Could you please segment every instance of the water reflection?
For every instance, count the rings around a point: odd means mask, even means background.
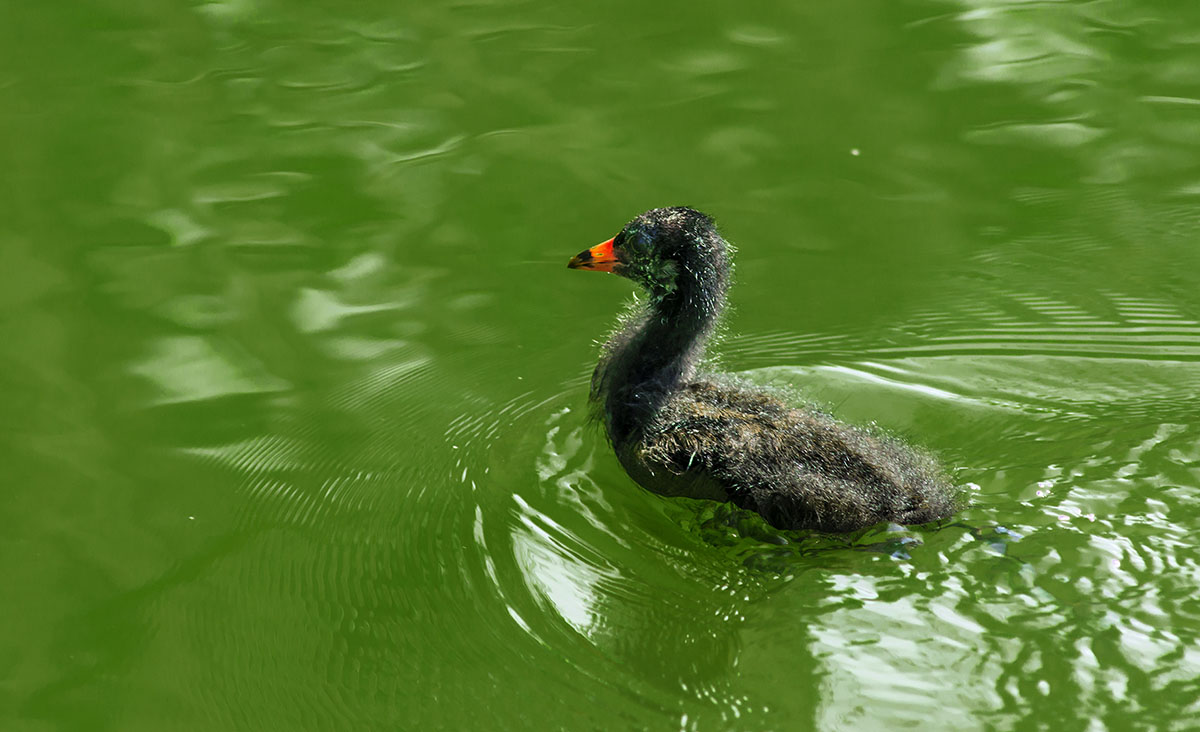
[[[143,361],[130,366],[132,373],[146,378],[154,383],[159,395],[151,401],[158,403],[201,401],[234,394],[252,394],[287,390],[289,383],[273,376],[246,354],[227,347],[223,353],[203,338],[182,336],[162,339],[155,346],[155,350]]]
[[[547,529],[541,527],[532,508],[518,496],[514,496],[520,511],[522,527],[512,534],[513,550],[527,582],[541,597],[550,608],[583,635],[588,636],[602,616],[595,610],[595,587],[603,577],[596,567],[596,557],[591,564],[572,556],[565,546],[554,539]],[[608,576],[609,581],[620,579],[610,568]],[[577,538],[571,537],[575,546],[583,545]],[[561,532],[563,528],[550,524],[552,529]],[[539,517],[544,521],[551,521],[546,517]]]

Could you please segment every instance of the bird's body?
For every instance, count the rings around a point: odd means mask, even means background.
[[[924,523],[953,514],[957,497],[932,458],[893,439],[840,423],[821,411],[790,406],[774,394],[742,385],[727,376],[698,374],[706,343],[724,306],[730,271],[729,247],[707,216],[686,207],[650,210],[629,223],[616,238],[577,255],[570,267],[618,272],[642,284],[650,292],[647,306],[626,320],[608,342],[593,377],[592,396],[620,462],[633,479],[647,489],[664,495],[723,500],[757,512],[777,528],[843,532],[885,521],[907,524]]]

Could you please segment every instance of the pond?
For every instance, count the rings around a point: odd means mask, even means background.
[[[1140,1],[881,0],[752,6],[468,2],[409,4],[226,0],[185,3],[25,4],[0,27],[0,313],[0,454],[8,471],[0,495],[0,728],[21,730],[728,729],[1187,730],[1200,720],[1200,294],[1200,6]],[[848,422],[873,425],[936,452],[970,502],[954,519],[919,527],[878,526],[846,537],[779,531],[724,504],[653,496],[629,480],[588,412],[587,387],[598,349],[632,295],[627,280],[566,270],[566,261],[647,208],[686,204],[712,214],[737,250],[735,280],[713,367],[817,401]]]

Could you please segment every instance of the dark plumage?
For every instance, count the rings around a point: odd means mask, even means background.
[[[789,406],[773,395],[743,386],[726,377],[696,374],[708,339],[724,306],[731,270],[729,248],[707,215],[686,207],[655,209],[634,218],[616,237],[574,257],[568,267],[615,272],[643,285],[650,297],[646,306],[624,321],[607,343],[593,376],[591,395],[622,465],[641,486],[664,495],[725,500],[759,513],[776,528],[844,532],[884,521],[915,525],[946,517],[956,511],[957,496],[932,458],[893,439],[842,424],[821,412]]]

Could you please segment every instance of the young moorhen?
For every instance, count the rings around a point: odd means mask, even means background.
[[[632,220],[614,237],[570,259],[569,268],[613,272],[638,282],[650,295],[646,305],[622,321],[604,348],[592,378],[591,399],[599,411],[620,462],[637,483],[658,494],[728,501],[759,513],[776,528],[845,532],[884,521],[915,525],[950,516],[958,508],[958,496],[932,457],[888,437],[843,424],[818,411],[790,406],[771,393],[741,385],[729,376],[696,373],[724,303],[731,272],[730,249],[709,216],[686,207],[652,209]]]

